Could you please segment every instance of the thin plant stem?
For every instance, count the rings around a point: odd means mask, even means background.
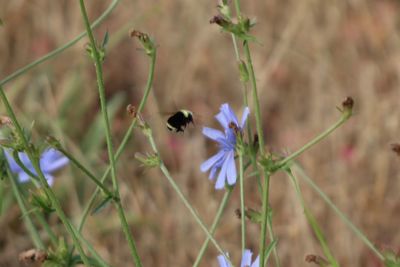
[[[267,225],[268,221],[267,219],[269,211],[269,200],[268,202],[269,196],[269,191],[270,175],[268,172],[264,172],[264,182],[262,198],[262,220],[261,227],[260,248],[260,260],[261,266],[259,267],[264,267],[265,257],[266,237]]]
[[[139,105],[137,112],[139,114],[141,113],[147,101],[147,99],[151,90],[154,78],[154,74],[156,59],[156,47],[153,52],[150,56],[150,61],[149,72],[144,93]],[[125,148],[132,134],[133,130],[136,126],[137,122],[136,116],[132,121],[119,146],[115,154],[115,159],[118,160]],[[79,224],[78,230],[81,231],[83,227],[92,206],[100,190],[97,186],[96,188],[84,209],[82,217]],[[107,178],[111,168],[109,165],[101,179],[101,182],[104,183]]]
[[[159,167],[161,171],[167,179],[178,196],[186,207],[190,212],[197,223],[202,229],[217,249],[225,258],[231,266],[233,266],[226,254],[221,247],[216,241],[211,234],[204,223],[199,216],[197,212],[189,202],[179,187],[170,174],[169,171],[164,164],[160,158]],[[144,129],[144,131],[155,154],[160,155],[156,145],[150,128]]]
[[[339,217],[356,235],[362,242],[364,242],[367,247],[371,249],[382,262],[385,258],[383,255],[373,244],[360,229],[355,226],[351,221],[330,199],[315,183],[305,172],[298,164],[293,164],[293,169],[300,174],[300,175],[321,197],[331,208]]]
[[[0,81],[0,86],[2,86],[27,72],[37,66],[44,62],[53,58],[60,54],[65,50],[71,47],[84,37],[86,36],[86,32],[83,32],[73,39],[62,46],[55,49],[47,54],[25,66],[20,68]],[[92,29],[96,28],[103,20],[107,18],[121,0],[113,0],[106,10],[95,20],[91,26]]]
[[[295,189],[297,197],[302,207],[306,217],[320,243],[325,256],[326,256],[332,267],[338,267],[339,265],[337,261],[333,255],[327,243],[327,241],[317,221],[309,209],[306,205],[299,185],[297,179],[292,173],[289,169],[287,173]]]
[[[43,242],[40,237],[40,235],[33,222],[27,208],[23,199],[22,192],[21,192],[19,187],[15,180],[15,178],[11,173],[8,167],[7,168],[7,175],[9,178],[12,188],[13,193],[16,199],[22,214],[22,217],[27,228],[29,234],[32,240],[35,247],[44,250],[45,246]]]
[[[259,149],[261,156],[265,156],[264,142],[264,138],[263,134],[261,114],[259,100],[258,96],[256,79],[253,65],[248,41],[244,41],[243,44],[247,65],[249,71],[252,90],[254,111],[255,109],[256,126],[258,138]],[[266,173],[264,178],[263,199],[263,220],[261,230],[260,247],[261,263],[264,264],[264,256],[266,232],[266,225],[272,240],[274,240],[274,236],[271,222],[271,218],[268,219],[269,200],[269,186],[270,174]],[[241,15],[240,0],[234,0],[236,14],[239,20],[241,20]],[[280,261],[277,253],[276,246],[274,246],[273,251],[276,263],[278,267],[280,267]],[[247,101],[247,95],[246,93],[245,101]],[[257,168],[256,163],[253,167]],[[258,180],[261,180],[258,175]],[[253,163],[256,162],[252,159]],[[250,130],[248,130],[250,135]],[[251,137],[249,135],[249,140]]]
[[[118,182],[116,176],[116,166],[111,136],[111,132],[109,120],[106,103],[105,89],[103,75],[102,67],[102,63],[95,39],[92,32],[84,2],[84,0],[79,0],[82,15],[86,29],[87,34],[91,43],[92,53],[95,64],[96,73],[101,109],[105,126],[106,141],[107,145],[108,155],[110,161],[111,167],[111,175],[113,186],[116,196],[119,199],[114,201],[116,206],[123,230],[125,236],[128,242],[131,254],[134,260],[136,266],[140,267],[142,264],[139,255],[137,251],[135,242],[125,216],[119,197],[119,187]]]
[[[90,266],[89,261],[78,239],[73,230],[73,227],[63,211],[61,206],[57,198],[54,193],[51,189],[40,167],[39,160],[34,154],[33,149],[26,138],[20,125],[19,124],[14,112],[6,96],[2,87],[0,85],[0,97],[2,100],[9,116],[10,117],[16,132],[23,145],[26,150],[26,153],[35,171],[38,175],[39,180],[45,192],[49,198],[52,205],[67,231],[71,237],[74,244],[77,248],[82,260],[86,266]]]
[[[239,172],[240,192],[240,199],[241,219],[241,239],[242,251],[244,251],[246,247],[246,225],[245,218],[246,218],[245,214],[244,195],[244,175],[243,160],[243,156],[241,152],[239,154]]]
[[[225,193],[219,207],[215,217],[209,231],[211,235],[215,235],[214,234],[219,223],[222,217],[223,212],[225,209],[229,199],[230,199],[232,191],[233,191],[233,187],[229,187]],[[207,237],[203,244],[195,261],[193,265],[193,267],[198,267],[201,261],[208,246],[210,239]]]
[[[98,178],[84,166],[71,154],[68,152],[63,148],[59,146],[57,146],[57,149],[62,153],[74,164],[92,180],[107,196],[114,197],[114,195]]]
[[[287,157],[277,163],[277,166],[282,166],[286,164],[294,159],[310,148],[314,145],[318,143],[323,139],[330,134],[335,130],[346,122],[350,117],[346,113],[342,113],[342,115],[338,121],[330,127],[323,132],[317,136],[312,140],[301,148]]]
[[[256,79],[251,56],[248,42],[244,40],[244,51],[247,63],[249,70],[251,84],[252,86],[253,104],[255,111],[256,125],[258,137],[260,154],[263,156],[265,155],[264,140],[263,134],[262,123],[260,107],[257,89]]]
[[[272,217],[270,214],[272,213],[268,213],[267,218],[267,224],[268,232],[270,237],[270,241],[273,242],[276,240],[275,237],[273,230],[272,221]],[[276,247],[275,249],[276,245],[274,245],[272,250],[272,254],[273,253],[276,266],[276,267],[280,267],[281,265],[280,259]],[[268,260],[268,258],[264,259],[267,260]]]
[[[46,220],[41,212],[38,211],[40,210],[34,210],[33,212],[35,215],[38,221],[42,226],[46,232],[51,242],[54,246],[57,246],[58,242],[57,237]]]
[[[84,243],[88,250],[97,261],[102,267],[112,267],[107,263],[105,262],[93,247],[78,231],[76,228],[73,228],[73,229],[75,233],[78,237],[82,243]],[[73,251],[73,247],[72,250],[70,251]]]

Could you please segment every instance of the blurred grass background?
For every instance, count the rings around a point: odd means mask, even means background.
[[[270,0],[266,1],[242,1],[244,13],[258,22],[253,32],[262,45],[251,44],[257,78],[267,145],[270,151],[288,153],[297,149],[336,120],[339,114],[336,108],[347,95],[355,99],[355,116],[334,134],[300,157],[299,161],[314,180],[378,247],[400,250],[399,158],[390,151],[390,144],[399,140],[400,112],[399,104],[400,46],[399,37],[400,5],[398,1],[381,0],[317,1]],[[240,114],[242,110],[242,93],[230,35],[221,33],[216,25],[210,25],[209,20],[216,12],[216,1],[125,1],[120,3],[110,16],[95,32],[100,41],[107,30],[111,38],[104,67],[107,95],[113,119],[112,126],[116,147],[131,121],[124,109],[129,104],[137,105],[142,95],[148,68],[148,61],[136,42],[128,37],[129,30],[133,28],[149,33],[158,43],[158,56],[153,90],[143,115],[153,128],[164,160],[175,178],[207,224],[211,224],[223,192],[213,190],[214,185],[199,170],[199,164],[217,149],[201,135],[201,125],[216,126],[213,116],[223,102],[229,102]],[[107,166],[107,155],[101,123],[94,68],[85,53],[85,39],[62,54],[9,83],[4,87],[21,121],[28,128],[34,120],[34,135],[37,141],[49,134],[56,136],[78,157],[100,176]],[[134,136],[118,164],[118,173],[123,201],[144,266],[188,266],[193,263],[205,236],[159,171],[142,169],[134,159],[135,152],[147,152],[149,148],[141,132],[135,131]],[[84,29],[77,1],[44,1],[0,0],[0,16],[4,24],[0,29],[0,68],[1,78],[75,37]],[[283,266],[308,266],[304,261],[305,254],[323,254],[306,221],[289,180],[284,175],[276,174],[271,180],[271,204],[274,210],[273,225],[279,239],[278,250]],[[382,266],[374,255],[369,251],[309,187],[302,185],[306,200],[325,232],[329,243],[342,266]],[[18,253],[32,246],[21,219],[21,214],[11,195],[10,185],[2,180],[0,187],[2,200],[0,212],[0,266],[19,266]],[[88,220],[83,233],[112,266],[126,266],[131,260],[115,211],[110,207]],[[78,222],[82,209],[94,187],[77,169],[69,167],[57,174],[55,189],[67,213],[74,222]],[[239,207],[239,190],[235,190],[215,237],[237,263],[240,256],[240,223],[233,211]],[[163,113],[188,108],[195,112],[196,127],[191,127],[183,134],[172,134],[165,128]],[[246,207],[257,208],[261,205],[254,178],[249,178],[246,185]],[[92,21],[104,11],[110,1],[87,2]],[[248,248],[258,248],[259,230],[257,226],[248,224]],[[211,244],[201,266],[217,266],[217,252]],[[51,215],[52,225],[61,232],[60,223]],[[5,113],[4,107],[0,106],[1,115]]]

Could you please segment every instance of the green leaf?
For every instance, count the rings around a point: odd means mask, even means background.
[[[103,38],[103,40],[101,46],[102,49],[105,49],[108,43],[109,39],[109,34],[107,30]]]
[[[93,209],[91,213],[91,215],[93,215],[99,212],[105,208],[110,202],[112,199],[112,197],[110,196],[105,197],[98,205],[96,205]]]

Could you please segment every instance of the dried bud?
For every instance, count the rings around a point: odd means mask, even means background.
[[[345,119],[347,119],[351,116],[353,112],[354,102],[353,98],[349,97],[348,97],[342,102],[342,106],[341,108],[337,107],[340,112],[341,112]]]
[[[156,47],[153,41],[147,34],[136,30],[132,30],[130,33],[130,37],[133,38],[137,38],[141,43],[143,47],[146,52],[146,54],[150,56],[155,54]]]
[[[393,152],[395,152],[399,157],[400,155],[400,143],[393,143],[395,144],[391,144],[391,148]]]
[[[343,108],[346,109],[352,109],[354,105],[354,101],[351,97],[347,97],[342,103]]]
[[[238,219],[241,219],[241,211],[239,208],[235,210],[235,214]]]
[[[135,118],[137,114],[136,107],[134,105],[130,104],[127,106],[127,110],[128,114],[134,118]]]
[[[230,22],[224,18],[224,17],[220,15],[218,15],[214,16],[211,20],[210,18],[210,24],[214,24],[214,23],[222,27],[226,26],[231,23]]]
[[[7,116],[0,116],[0,127],[3,126],[11,126],[12,124],[12,123],[11,119]]]
[[[322,256],[314,255],[308,255],[305,257],[305,261],[309,263],[314,263],[322,267],[326,267],[330,266],[328,261],[321,257]]]
[[[35,249],[29,249],[19,254],[19,261],[26,264],[33,263],[42,263],[48,258],[48,254],[44,251]]]

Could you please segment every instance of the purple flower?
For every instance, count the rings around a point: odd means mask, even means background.
[[[252,259],[252,254],[251,250],[246,249],[243,253],[240,267],[258,267],[260,266],[259,261],[259,256],[255,259],[253,263],[252,264],[251,257]],[[217,258],[219,265],[219,267],[230,267],[229,263],[223,255],[219,255]]]
[[[40,167],[49,185],[52,185],[54,181],[54,178],[51,173],[64,166],[70,161],[61,153],[59,151],[52,148],[48,148],[41,154],[40,161]],[[5,150],[5,154],[12,173],[18,174],[19,182],[24,183],[29,181],[30,177],[15,161],[9,151]],[[18,154],[20,160],[28,170],[32,172],[33,174],[38,175],[33,167],[33,166],[26,153],[20,151]]]
[[[204,127],[202,132],[207,137],[217,142],[219,146],[219,151],[217,153],[201,164],[200,168],[202,172],[206,172],[211,169],[209,176],[210,181],[214,179],[218,170],[220,170],[217,179],[215,186],[216,189],[223,189],[227,181],[229,185],[235,185],[237,176],[235,161],[234,159],[236,142],[238,131],[241,132],[245,124],[250,111],[248,107],[244,108],[240,125],[237,118],[233,111],[227,103],[221,105],[219,113],[215,117],[224,129],[224,132],[212,128]]]

